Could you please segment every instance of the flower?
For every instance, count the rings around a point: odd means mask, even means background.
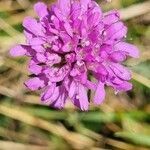
[[[59,0],[50,6],[48,6],[41,2],[39,2],[34,5],[34,9],[40,19],[35,19],[30,17],[26,17],[23,22],[24,32],[26,39],[26,45],[18,45],[11,49],[10,54],[13,56],[21,56],[25,55],[31,58],[29,64],[29,70],[33,76],[24,84],[31,90],[42,90],[41,99],[44,103],[56,108],[61,109],[63,108],[68,98],[72,101],[74,105],[84,111],[89,110],[89,100],[87,94],[87,90],[94,90],[95,94],[93,99],[93,103],[98,105],[101,104],[105,97],[105,86],[112,86],[116,92],[132,90],[132,84],[127,81],[131,79],[131,74],[129,70],[121,64],[127,59],[128,56],[137,58],[139,56],[139,52],[135,46],[124,41],[127,33],[127,27],[120,20],[119,13],[115,10],[104,13],[96,2],[92,0]],[[91,74],[96,80],[93,83],[90,79]]]

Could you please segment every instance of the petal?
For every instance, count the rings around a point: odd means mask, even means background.
[[[45,43],[45,41],[40,38],[34,38],[30,39],[29,43],[30,41],[30,45],[36,46],[37,45],[41,45]]]
[[[137,47],[131,44],[124,42],[120,42],[115,45],[115,49],[119,50],[117,51],[122,51],[128,53],[126,54],[132,57],[137,58],[139,57],[139,51]]]
[[[111,53],[109,57],[113,62],[120,62],[125,61],[126,57],[126,54],[125,56],[124,52],[119,51],[115,51]]]
[[[104,19],[103,20],[104,24],[109,25],[110,25],[118,21],[119,21],[120,17],[119,12],[114,10],[112,11],[110,11],[104,14]]]
[[[105,93],[104,84],[105,83],[99,82],[95,93],[94,100],[94,104],[98,105],[101,104],[105,97]]]
[[[62,50],[64,52],[70,52],[71,51],[71,47],[70,43],[67,43],[63,45]]]
[[[65,88],[68,93],[68,97],[69,95],[70,86],[71,82],[70,77],[65,77],[64,82],[63,80],[63,84]]]
[[[27,52],[27,51],[31,50],[31,47],[30,46],[22,45],[18,45],[14,47],[10,50],[10,55],[13,56],[22,56],[26,54]]]
[[[27,43],[29,43],[30,39],[34,38],[35,36],[33,33],[26,29],[25,28],[23,32],[26,38]]]
[[[100,51],[103,52],[103,51],[109,53],[110,53],[114,50],[113,49],[111,45],[103,44],[102,46],[101,44]]]
[[[42,63],[46,62],[46,58],[44,54],[42,53],[36,53],[36,59],[40,62],[44,62]]]
[[[121,84],[115,87],[117,89],[115,90],[122,91],[128,91],[132,89],[132,84],[128,82],[124,81],[126,82],[124,82]]]
[[[79,18],[81,8],[80,5],[76,0],[73,4],[72,6],[71,4],[71,12],[73,12],[71,15],[71,17],[73,21],[76,20],[77,21],[78,16]],[[75,22],[74,21],[74,23],[75,23]]]
[[[54,93],[54,92],[56,85],[55,84],[51,84],[43,94],[42,92],[41,99],[43,101],[50,99]]]
[[[59,35],[61,39],[62,39],[64,43],[69,43],[71,41],[71,37],[65,32],[60,32]]]
[[[120,78],[124,80],[130,80],[131,78],[131,72],[125,67],[121,65],[116,63],[112,63],[110,66],[110,67],[113,71],[115,75],[116,75]]]
[[[99,64],[97,68],[97,72],[101,75],[106,76],[108,75],[108,71],[107,70],[103,64]]]
[[[87,81],[85,85],[88,89],[95,90],[96,90],[96,84],[88,80]]]
[[[63,15],[68,16],[70,12],[71,2],[71,0],[58,0],[58,5],[60,9],[63,14]]]
[[[69,93],[69,97],[72,98],[76,93],[76,85],[74,81],[72,81],[70,85]]]
[[[34,74],[37,75],[41,73],[42,71],[42,66],[40,66],[36,64],[32,65],[33,64],[30,65],[29,63],[29,71]]]
[[[126,36],[127,32],[127,27],[121,22],[117,22],[109,26],[107,30],[105,31],[106,35],[106,39],[108,39],[117,40],[122,38]]]
[[[39,2],[34,5],[34,9],[38,16],[42,18],[48,15],[48,10],[47,6],[43,3],[41,2]]]
[[[50,104],[57,100],[59,98],[60,92],[59,91],[59,87],[55,87],[53,94],[49,99]]]
[[[67,99],[66,89],[65,91],[64,87],[62,87],[58,88],[61,90],[59,91],[60,93],[58,98],[56,98],[58,99],[49,105],[55,108],[60,109],[64,108],[65,103]]]
[[[35,78],[32,78],[26,81],[25,84],[26,87],[33,91],[38,90],[44,87],[45,86],[44,81],[37,77],[33,77]]]
[[[85,72],[81,73],[80,77],[79,75],[80,83],[85,84],[87,81],[87,74],[88,73]]]
[[[60,26],[60,22],[58,18],[56,16],[52,15],[51,18],[52,21],[55,27],[55,28],[59,30],[61,27]]]
[[[65,16],[64,16],[59,8],[54,5],[53,8],[52,6],[53,11],[60,21],[64,21],[65,20]]]
[[[52,65],[61,63],[61,58],[58,54],[52,53],[52,54],[48,52],[47,54],[46,52],[47,62],[46,61],[47,64],[52,66]]]
[[[65,103],[67,98],[67,97],[64,93],[52,104],[50,105],[55,108],[60,109],[64,108]]]
[[[43,34],[42,29],[43,29],[40,23],[38,23],[36,19],[34,19],[31,17],[26,17],[23,22],[23,27],[28,31],[29,31],[35,35],[41,35],[42,37]]]
[[[88,6],[91,2],[91,0],[80,0],[81,6],[83,12],[87,11],[88,7]]]
[[[89,16],[88,19],[88,25],[91,29],[91,27],[95,27],[100,24],[101,14],[102,13],[96,12],[95,13]]]
[[[119,40],[125,37],[126,37],[127,33],[127,27],[126,26],[122,26],[121,30],[120,28],[115,34],[114,32],[114,35],[110,38],[114,40]]]
[[[88,100],[87,91],[85,87],[83,85],[79,84],[78,85],[78,93],[74,99],[74,104],[81,109],[81,110],[86,111],[88,110],[89,104]]]
[[[45,93],[42,93],[41,95],[41,101],[46,104],[50,105],[58,99],[60,95],[59,88],[60,87],[55,87],[53,92],[51,96],[50,97],[47,95],[45,100],[44,97],[42,97]],[[48,99],[46,98],[49,97]],[[48,94],[48,93],[47,92],[47,94]]]
[[[52,82],[59,82],[63,80],[64,80],[64,79],[68,73],[70,69],[70,67],[69,69],[67,65],[65,65],[59,69],[57,68],[52,68],[50,73],[49,74],[49,80]]]
[[[69,23],[67,22],[65,22],[64,25],[64,27],[67,33],[72,37],[73,35],[73,31]]]
[[[115,85],[121,85],[124,81],[117,77],[114,78],[110,81]]]
[[[36,52],[41,53],[45,52],[45,48],[41,45],[31,45],[32,49],[34,49]]]
[[[35,30],[35,26],[36,28],[38,26],[37,21],[37,20],[31,17],[26,17],[23,22],[23,27],[24,27],[29,31],[31,32]]]

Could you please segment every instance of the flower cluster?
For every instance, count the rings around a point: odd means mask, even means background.
[[[24,32],[26,39],[26,45],[19,45],[12,48],[10,52],[12,56],[21,56],[25,55],[31,58],[29,64],[29,70],[33,76],[24,84],[31,90],[42,90],[41,99],[43,102],[53,107],[61,109],[65,106],[66,100],[70,99],[73,103],[76,106],[82,110],[88,110],[89,106],[89,100],[87,94],[87,90],[94,90],[95,94],[93,100],[93,104],[101,104],[105,97],[105,86],[109,86],[113,87],[115,91],[127,91],[132,88],[132,84],[127,81],[131,79],[131,74],[129,70],[121,64],[128,56],[138,58],[138,51],[135,46],[124,41],[127,33],[127,27],[120,21],[120,17],[118,12],[114,10],[104,14],[98,4],[93,0],[59,0],[50,6],[48,6],[41,2],[35,3],[34,9],[40,19],[35,19],[30,17],[26,17],[23,22]],[[97,80],[90,81],[92,75]]]

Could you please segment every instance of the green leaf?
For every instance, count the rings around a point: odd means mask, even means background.
[[[117,137],[119,137],[127,140],[134,143],[134,144],[146,146],[150,147],[150,135],[140,134],[142,133],[138,134],[140,133],[126,132],[118,132],[114,135]]]

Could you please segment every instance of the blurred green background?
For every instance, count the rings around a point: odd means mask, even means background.
[[[0,0],[0,150],[66,150],[77,149],[98,150],[107,149],[114,150],[118,149],[125,150],[146,150],[150,149],[150,68],[150,0],[114,0],[110,3],[108,3],[104,0],[98,1],[104,11],[112,9],[119,9],[120,11],[122,20],[124,20],[129,29],[127,40],[130,42],[135,44],[140,50],[140,59],[130,59],[125,63],[133,72],[132,82],[134,86],[133,90],[127,93],[120,93],[116,96],[111,88],[107,88],[107,95],[104,103],[100,107],[91,106],[89,112],[81,112],[68,103],[65,109],[61,111],[55,110],[41,104],[39,98],[38,93],[34,93],[29,91],[24,87],[23,83],[28,77],[28,73],[26,68],[27,64],[27,58],[19,58],[15,59],[10,57],[8,53],[12,46],[17,43],[24,42],[21,23],[24,17],[30,15],[35,16],[32,7],[36,1],[30,0]],[[51,0],[44,1],[51,4]]]

